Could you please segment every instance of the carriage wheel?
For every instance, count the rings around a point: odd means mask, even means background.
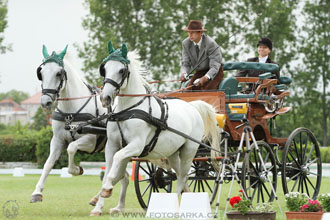
[[[322,168],[320,151],[318,143],[315,137],[311,131],[305,128],[296,128],[290,135],[286,143],[283,151],[282,166],[282,182],[283,190],[285,194],[289,192],[297,192],[306,193],[311,198],[316,199],[319,192],[321,182],[322,172]],[[311,169],[316,165],[316,172]]]
[[[266,142],[262,141],[257,141],[258,146],[264,163],[265,164],[266,170],[263,167],[258,152],[254,143],[251,146],[251,152],[246,152],[243,163],[242,168],[242,186],[248,197],[252,202],[262,203],[266,202],[270,202],[274,200],[275,195],[268,181],[268,178],[272,183],[273,187],[276,191],[277,181],[277,170],[275,157],[273,152],[270,146]]]
[[[172,181],[176,179],[175,173],[171,172],[172,171],[167,171],[148,161],[136,161],[135,170],[135,175],[134,184],[137,197],[140,204],[143,209],[147,209],[152,192],[165,192],[170,193],[172,190]],[[139,176],[141,174],[147,176],[143,179],[139,181]]]
[[[212,204],[216,196],[216,195],[218,188],[218,184],[216,180],[218,174],[214,169],[211,162],[209,161],[193,161],[190,171],[188,175],[188,179],[187,183],[191,192],[207,192],[209,195],[210,200],[210,204]]]

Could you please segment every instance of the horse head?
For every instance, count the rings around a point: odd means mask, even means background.
[[[37,69],[37,75],[38,79],[42,82],[42,87],[41,106],[46,110],[50,110],[54,102],[59,95],[60,90],[63,86],[64,81],[68,78],[64,67],[63,57],[64,58],[68,46],[65,47],[63,51],[57,54],[54,50],[50,56],[45,45],[43,45],[43,58],[44,56],[43,62]]]
[[[102,93],[100,97],[103,107],[107,107],[113,104],[115,98],[121,89],[127,85],[127,79],[129,78],[130,72],[128,68],[130,61],[127,57],[127,53],[128,51],[127,47],[125,43],[122,44],[122,48],[115,50],[112,45],[111,40],[108,43],[108,50],[109,56],[105,58],[99,68],[100,74],[104,79],[104,85]]]

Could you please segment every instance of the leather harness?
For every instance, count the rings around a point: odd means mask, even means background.
[[[80,113],[90,101],[93,97],[91,95],[84,104],[79,108],[77,112],[73,113],[66,113],[61,110],[57,107],[56,109],[57,110],[52,112],[52,119],[54,120],[61,121],[65,122],[65,130],[69,131],[73,141],[75,141],[75,133],[71,128],[71,123],[74,122],[79,122],[91,120],[99,117],[99,111],[97,107],[97,103],[96,96],[94,96],[95,103],[96,109],[95,116],[89,113]],[[103,151],[104,147],[105,147],[103,143],[104,136],[101,136],[97,138],[97,142],[94,151],[91,153]],[[95,121],[95,122],[91,124],[98,127],[106,127],[106,124],[101,121]],[[85,84],[89,89],[93,95],[97,93],[97,92],[96,88],[94,88],[87,84]]]
[[[154,135],[148,144],[144,148],[141,154],[136,156],[143,157],[148,155],[154,148],[158,140],[159,135],[162,130],[166,130],[168,126],[166,122],[168,118],[168,107],[167,103],[162,101],[161,99],[156,96],[146,96],[134,105],[124,110],[117,113],[113,113],[109,115],[108,121],[116,122],[121,135],[122,143],[123,148],[127,143],[125,139],[121,128],[119,122],[124,121],[130,119],[140,119],[156,127],[156,130]],[[161,110],[161,114],[160,118],[157,118],[153,116],[152,117],[151,98],[155,99],[159,105]],[[146,98],[148,98],[149,104],[149,111],[148,113],[142,110],[138,109],[132,109],[143,103]]]

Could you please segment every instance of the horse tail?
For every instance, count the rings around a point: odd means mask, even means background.
[[[216,114],[215,110],[213,106],[203,101],[197,100],[199,101],[195,101],[189,102],[200,114],[202,118],[204,126],[203,142],[204,141],[208,141],[211,145],[214,148],[219,150],[220,137],[219,134],[220,134],[219,129],[216,118]]]

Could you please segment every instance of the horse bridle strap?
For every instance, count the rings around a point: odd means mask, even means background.
[[[43,89],[43,86],[42,89],[42,95],[46,95],[48,96],[54,101],[54,98],[50,95],[48,94],[52,94],[56,95],[56,96],[55,100],[57,97],[58,99],[59,93],[63,85],[64,80],[68,80],[67,79],[66,71],[63,69],[60,71],[62,72],[61,76],[61,80],[59,85],[57,89]]]
[[[104,83],[104,84],[108,83],[112,85],[113,85],[118,91],[122,85],[124,81],[123,79],[120,84],[119,84],[113,80],[109,78],[105,78]]]
[[[113,80],[109,78],[107,78],[105,77],[103,84],[104,82],[104,86],[107,83],[111,84],[113,86],[119,91],[121,86],[122,86],[124,82],[126,79],[126,78],[128,79],[130,75],[130,70],[129,72],[128,66],[127,64],[122,62],[125,66],[125,69],[123,73],[122,74],[122,79],[120,83],[118,83]]]

